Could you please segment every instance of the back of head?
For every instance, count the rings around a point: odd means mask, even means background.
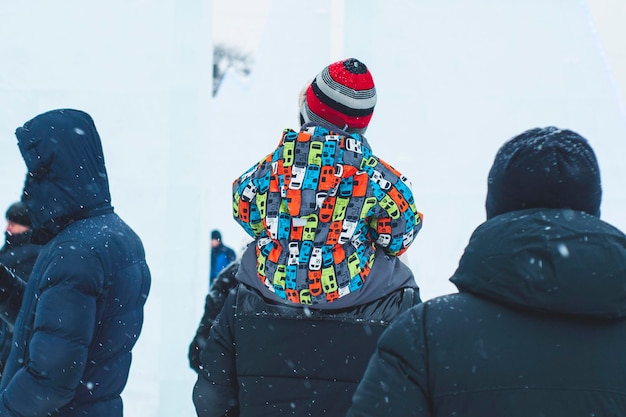
[[[364,133],[372,117],[377,98],[373,78],[365,64],[354,58],[349,58],[329,65],[320,72],[311,83],[302,92],[299,100],[301,124],[309,122],[317,123],[322,122],[329,123],[349,133]]]
[[[29,216],[27,207],[23,203],[19,202],[15,202],[8,208],[5,216],[8,221],[24,226],[29,227],[31,226],[31,221]]]
[[[537,128],[526,131],[505,143],[498,151],[488,176],[488,190],[486,202],[486,210],[488,219],[503,213],[530,208],[567,208],[599,216],[602,192],[599,166],[594,153],[587,140],[575,132],[552,127]]]

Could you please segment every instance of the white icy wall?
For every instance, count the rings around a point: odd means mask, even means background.
[[[194,415],[191,394],[195,374],[187,368],[187,347],[201,316],[208,275],[208,233],[213,227],[222,230],[225,242],[238,249],[247,238],[231,217],[230,182],[277,145],[283,127],[297,127],[297,95],[302,86],[331,61],[354,55],[366,63],[374,76],[380,98],[367,136],[375,152],[412,179],[418,207],[425,214],[424,227],[407,255],[425,299],[455,290],[448,282],[472,230],[483,221],[487,171],[500,144],[529,127],[552,125],[573,129],[589,139],[600,160],[605,191],[602,217],[626,230],[623,217],[625,170],[620,155],[625,151],[626,118],[615,79],[619,66],[604,53],[615,49],[617,33],[594,26],[587,2],[567,0],[512,2],[444,0],[437,2],[406,0],[273,0],[260,16],[268,16],[255,42],[256,65],[249,80],[228,75],[217,98],[211,101],[211,1],[192,0],[112,0],[105,2],[25,0],[0,7],[0,211],[19,197],[25,172],[12,131],[34,115],[56,107],[77,107],[91,113],[102,136],[115,208],[142,236],[153,275],[153,288],[146,307],[145,328],[134,352],[134,361],[124,399],[128,416]],[[253,28],[236,19],[250,14],[231,15],[234,32],[244,34]]]

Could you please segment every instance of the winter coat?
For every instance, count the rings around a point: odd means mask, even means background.
[[[20,234],[10,235],[6,232],[5,240],[5,244],[0,250],[0,263],[4,265],[22,279],[27,280],[31,272],[36,259],[42,246],[31,242],[31,237],[32,233],[30,230]]]
[[[377,284],[376,297],[362,304],[333,309],[334,303],[308,307],[295,305],[279,298],[268,298],[269,291],[257,283],[255,247],[251,245],[244,254],[237,278],[242,283],[226,299],[225,304],[212,327],[205,347],[202,351],[198,382],[194,390],[194,401],[198,416],[300,416],[343,415],[348,408],[352,394],[359,381],[380,334],[398,315],[420,301],[419,292],[411,272],[399,259],[379,252],[372,268],[369,282]]]
[[[551,209],[529,209],[496,216],[483,224],[475,231],[452,279],[460,293],[432,299],[412,309],[396,321],[380,338],[376,352],[354,397],[354,404],[347,416],[464,416],[551,417],[626,416],[626,261],[626,235],[596,217],[578,211]]]
[[[201,369],[200,353],[206,345],[206,341],[209,335],[209,331],[214,321],[224,304],[226,297],[237,284],[236,276],[239,266],[239,262],[233,262],[227,268],[223,269],[214,281],[210,288],[205,300],[205,306],[203,315],[195,335],[190,344],[188,354],[189,364],[191,368],[197,372]]]
[[[341,302],[344,297],[352,298],[346,305],[355,306],[355,293],[362,292],[378,250],[390,256],[399,256],[407,251],[422,227],[422,218],[416,207],[409,179],[388,163],[375,155],[365,137],[355,133],[350,134],[330,125],[304,124],[299,131],[284,129],[278,147],[233,182],[233,214],[235,219],[256,242],[257,272],[258,280],[276,297],[297,304],[316,305]]]
[[[41,247],[41,245],[31,243],[31,238],[32,232],[29,230],[23,233],[12,235],[5,232],[5,244],[0,250],[0,263],[9,269],[16,275],[26,281],[30,275],[32,269]],[[5,364],[11,348],[11,342],[13,333],[11,326],[0,319],[0,376],[2,375]]]
[[[131,360],[131,350],[138,338],[143,322],[143,307],[149,291],[150,277],[141,240],[113,211],[100,139],[90,116],[77,110],[56,110],[38,116],[16,131],[19,147],[28,169],[23,200],[28,207],[33,224],[33,240],[44,243],[27,284],[7,277],[6,269],[0,276],[0,287],[9,291],[0,292],[0,312],[5,320],[14,324],[13,345],[0,386],[0,416],[95,416],[118,417],[123,415],[120,394],[126,383]]]

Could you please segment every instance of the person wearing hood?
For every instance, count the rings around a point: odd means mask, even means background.
[[[113,210],[101,142],[92,118],[86,112],[70,109],[51,110],[37,116],[16,130],[18,145],[28,171],[21,201],[27,206],[32,225],[32,241],[43,245],[27,282],[0,264],[0,317],[14,329],[12,346],[0,384],[0,416],[94,416],[121,417],[123,413],[121,394],[127,380],[131,359],[131,350],[140,334],[143,321],[143,307],[149,292],[150,276],[141,240]]]
[[[390,165],[373,154],[370,145],[363,135],[370,121],[376,101],[376,92],[370,71],[362,62],[352,58],[331,64],[322,70],[305,90],[301,103],[301,129],[283,131],[277,148],[233,182],[233,217],[254,240],[243,253],[236,276],[239,285],[226,297],[224,306],[211,326],[206,344],[200,352],[200,364],[193,396],[197,416],[340,415],[345,413],[379,335],[400,314],[420,301],[418,288],[412,272],[398,257],[407,250],[422,226],[421,214],[417,211],[409,180]]]
[[[626,416],[626,360],[623,352],[626,346],[626,236],[618,229],[600,219],[601,188],[600,171],[594,152],[585,138],[570,130],[548,127],[528,130],[506,142],[499,150],[489,173],[486,206],[487,220],[474,231],[451,280],[458,288],[458,293],[434,298],[412,309],[394,322],[382,336],[355,395],[348,416],[417,416],[422,417],[455,416],[559,417]]]

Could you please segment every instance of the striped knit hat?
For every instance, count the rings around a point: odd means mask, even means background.
[[[312,122],[326,122],[338,127],[349,133],[364,133],[372,117],[377,97],[373,79],[365,64],[354,58],[349,58],[332,64],[323,69],[306,89],[300,108],[301,123]]]

